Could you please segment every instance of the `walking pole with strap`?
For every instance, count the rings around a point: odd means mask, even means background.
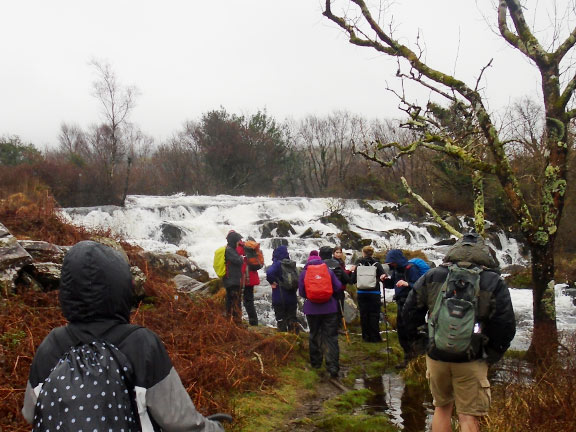
[[[347,343],[350,343],[349,333],[347,327],[345,317],[344,319],[343,309],[342,305],[338,299],[336,299],[342,316],[342,321],[346,337]]]

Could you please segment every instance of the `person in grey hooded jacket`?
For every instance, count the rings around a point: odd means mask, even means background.
[[[76,343],[65,329],[73,327],[73,332],[81,340],[98,340],[118,326],[129,326],[132,297],[132,278],[129,264],[121,254],[108,246],[92,241],[82,241],[71,248],[66,255],[62,267],[59,297],[61,309],[69,325],[53,329],[39,346],[32,362],[25,394],[22,414],[29,423],[33,421],[36,402],[44,382],[60,358]],[[176,431],[219,432],[224,430],[219,422],[208,419],[198,412],[179,377],[160,338],[148,328],[137,327],[116,345],[128,360],[133,370],[134,391],[142,431]]]

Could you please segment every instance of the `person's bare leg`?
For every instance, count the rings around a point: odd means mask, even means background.
[[[447,405],[439,407],[435,407],[435,409],[432,421],[432,432],[452,432],[451,424],[451,420],[453,408],[453,403],[450,403]],[[464,429],[461,431],[464,432]]]
[[[475,416],[464,414],[458,414],[460,427],[461,432],[479,432],[478,418]]]

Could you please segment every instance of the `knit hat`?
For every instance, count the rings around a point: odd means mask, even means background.
[[[319,254],[317,250],[312,250],[310,253],[308,258],[307,261],[308,262],[315,260],[320,260]]]

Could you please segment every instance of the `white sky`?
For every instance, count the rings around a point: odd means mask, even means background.
[[[0,0],[0,135],[15,134],[41,148],[56,144],[61,122],[87,127],[100,121],[100,107],[91,93],[96,74],[88,61],[97,59],[109,62],[122,84],[137,86],[141,93],[130,119],[159,142],[178,131],[186,120],[197,119],[204,113],[222,106],[229,112],[250,114],[263,107],[280,121],[289,116],[298,119],[308,114],[326,115],[339,108],[368,117],[398,117],[397,100],[385,90],[386,82],[395,83],[396,64],[370,49],[350,45],[341,30],[321,15],[322,2],[315,0],[89,0]],[[395,21],[398,25],[398,36],[403,43],[413,43],[419,27],[422,32],[432,66],[454,71],[473,87],[480,69],[494,57],[494,66],[486,73],[484,85],[491,99],[491,108],[497,109],[525,94],[534,94],[539,88],[538,77],[524,60],[489,29],[474,0],[398,0]],[[491,26],[496,24],[496,12],[486,11]]]

